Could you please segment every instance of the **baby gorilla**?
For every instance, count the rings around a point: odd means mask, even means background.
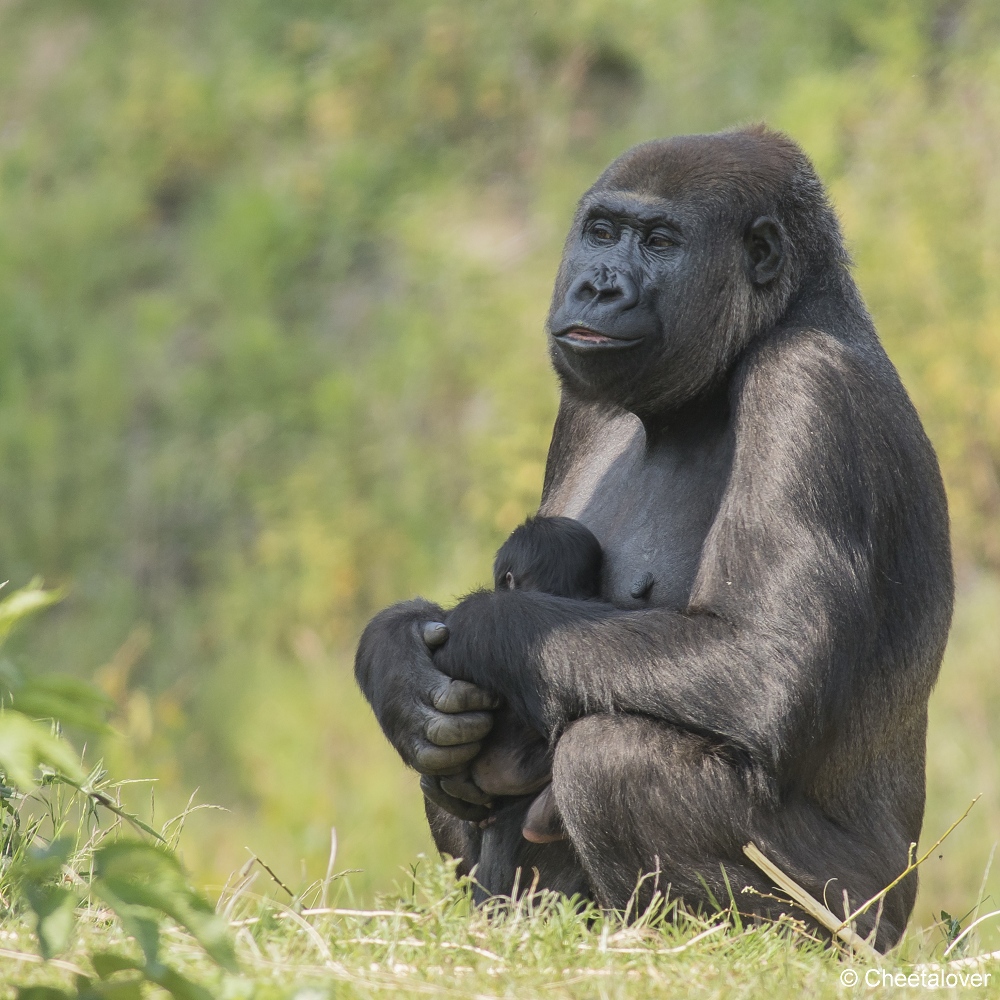
[[[587,528],[569,517],[531,517],[513,532],[498,552],[494,564],[494,581],[497,590],[511,589],[534,590],[568,598],[587,599],[599,597],[603,555],[599,542]],[[492,796],[521,796],[540,791],[528,809],[522,829],[523,838],[535,843],[547,843],[563,839],[565,835],[551,786],[551,754],[546,740],[506,709],[499,711],[493,732],[471,769],[473,781],[484,792]]]

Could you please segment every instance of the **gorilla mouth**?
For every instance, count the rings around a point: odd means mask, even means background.
[[[554,334],[555,339],[567,345],[577,349],[589,350],[605,348],[622,348],[632,346],[642,339],[637,337],[627,338],[613,337],[582,326],[572,326]]]

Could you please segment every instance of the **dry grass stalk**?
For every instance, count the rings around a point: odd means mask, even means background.
[[[908,864],[902,873],[878,893],[859,907],[838,925],[842,928],[851,923],[874,904],[884,898],[888,892],[926,861],[944,841],[964,820],[982,796],[980,792],[971,802],[964,812],[938,839],[922,856]],[[911,855],[916,846],[911,844]]]
[[[836,938],[841,940],[856,953],[876,962],[881,958],[876,950],[834,914],[779,868],[759,850],[753,842],[745,845],[743,849],[746,856],[801,908],[830,932]]]

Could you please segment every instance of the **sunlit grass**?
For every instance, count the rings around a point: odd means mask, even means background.
[[[217,997],[339,996],[368,997],[376,994],[457,996],[658,997],[667,994],[694,997],[843,997],[842,976],[889,973],[960,974],[1000,975],[1000,962],[942,965],[944,940],[933,931],[910,930],[896,953],[876,965],[856,962],[810,938],[792,923],[738,926],[727,913],[695,915],[671,909],[626,927],[617,917],[545,893],[487,912],[471,908],[465,885],[454,882],[450,868],[421,858],[393,896],[382,897],[368,911],[343,905],[343,891],[331,891],[326,906],[316,906],[318,890],[283,905],[257,894],[252,873],[223,893],[218,906],[231,922],[242,968],[239,974],[223,973],[206,961],[197,946],[179,931],[168,933],[163,956],[188,977],[209,987]],[[100,948],[130,953],[134,948],[100,910],[85,912],[74,947],[56,964],[44,967],[30,959],[34,939],[25,921],[7,921],[0,932],[0,982],[69,984],[75,972],[90,973],[87,952]],[[988,984],[962,989],[962,996],[994,996],[996,990]],[[977,955],[978,941],[971,941],[965,956]],[[893,995],[916,996],[919,990],[902,989]]]

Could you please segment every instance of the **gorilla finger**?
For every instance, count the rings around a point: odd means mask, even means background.
[[[477,742],[462,745],[443,747],[427,744],[420,745],[413,756],[413,766],[420,773],[426,775],[453,775],[461,772],[465,765],[475,757],[481,748],[481,744]]]
[[[492,797],[479,788],[468,773],[464,773],[457,776],[437,779],[440,787],[444,792],[454,798],[477,805],[488,806],[492,805]]]
[[[425,728],[426,738],[438,747],[448,747],[471,743],[482,740],[489,732],[493,725],[493,716],[488,711],[455,715],[436,715],[430,719]]]
[[[498,708],[501,701],[498,697],[471,683],[459,680],[449,680],[432,693],[432,703],[439,711],[451,714],[479,711]]]
[[[482,806],[469,803],[446,794],[441,788],[436,779],[424,776],[420,783],[424,795],[441,808],[460,819],[472,822],[481,822],[489,816],[489,810]]]
[[[444,623],[431,621],[424,623],[421,634],[425,645],[430,649],[436,649],[443,645],[447,640],[449,636],[449,632],[448,628]]]

